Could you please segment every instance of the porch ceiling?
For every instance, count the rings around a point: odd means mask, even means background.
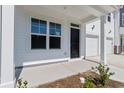
[[[120,8],[119,7],[114,5],[38,5],[40,6],[23,6],[27,8],[28,7],[29,10],[30,8],[30,10],[35,8],[35,11],[40,10],[42,8],[46,8],[50,10],[55,12],[56,16],[58,14],[62,15],[60,14],[64,15],[74,18],[75,18],[83,22],[86,22],[98,17],[100,17],[100,16],[116,10]]]
[[[66,15],[71,16],[80,20],[84,22],[88,21],[95,18],[100,17],[102,15],[106,14],[110,12],[112,12],[118,9],[118,6],[110,5],[50,5],[52,6],[47,5],[46,6],[42,6],[53,10],[54,10],[58,12],[60,12]]]

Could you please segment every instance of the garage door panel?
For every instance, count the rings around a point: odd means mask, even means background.
[[[112,44],[112,40],[106,40],[106,49],[107,47],[106,52],[108,54],[112,54],[113,52]]]
[[[98,52],[98,38],[86,38],[86,56],[96,56]]]

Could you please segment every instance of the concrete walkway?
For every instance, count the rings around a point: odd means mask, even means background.
[[[110,77],[112,79],[116,81],[123,82],[124,84],[124,67],[123,69],[121,68],[110,65],[110,71],[116,73],[114,75]]]
[[[28,81],[29,82],[28,86],[31,87],[37,86],[37,85],[46,83],[54,81],[58,79],[65,78],[65,77],[80,73],[80,72],[84,72],[88,70],[92,67],[97,65],[98,64],[94,62],[98,62],[96,61],[79,60],[81,61],[67,62],[58,63],[46,65],[41,65],[32,67],[28,67],[21,69],[16,69],[16,77],[20,78],[24,78],[23,79]],[[122,82],[124,82],[124,69],[121,65],[121,68],[120,66],[110,65],[111,71],[116,73],[111,78],[111,79],[116,80]],[[111,61],[112,63],[112,60]]]
[[[36,86],[40,84],[44,84],[45,83],[54,81],[58,79],[65,78],[65,77],[80,73],[80,72],[84,72],[90,69],[92,68],[90,67],[97,65],[97,64],[92,62],[86,61],[85,61],[79,60],[81,61],[68,62],[58,63],[54,64],[44,65],[32,67],[27,67],[21,70],[21,73],[20,70],[21,69],[16,69],[16,76],[18,72],[19,73],[20,73],[19,78],[23,78],[23,79],[28,81],[29,82],[28,86],[31,87]]]
[[[107,55],[107,63],[110,65],[124,69],[124,55],[116,55],[112,54],[114,55]],[[95,56],[93,57],[87,57],[86,60],[93,62],[100,62],[100,57],[99,56]]]
[[[124,82],[124,55],[116,55],[112,54],[114,55],[107,55],[107,62],[109,66],[110,67],[112,72],[115,72],[115,75],[112,76],[111,79],[122,82]],[[97,56],[93,57],[87,57],[86,59],[87,61],[99,63],[100,62],[100,58]]]
[[[112,65],[113,66],[124,69],[124,55],[111,55],[109,56],[108,57],[108,64]]]

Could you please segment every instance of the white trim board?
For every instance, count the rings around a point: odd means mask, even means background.
[[[28,67],[39,65],[44,65],[56,63],[63,62],[68,62],[69,60],[69,58],[65,58],[61,59],[55,59],[45,60],[37,61],[33,61],[29,63],[23,63],[23,65],[17,66],[15,68]]]

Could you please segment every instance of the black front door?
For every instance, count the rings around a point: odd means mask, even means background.
[[[79,29],[71,28],[71,43],[70,41],[71,45],[70,43],[71,50],[71,54],[70,52],[71,55],[71,58],[78,58],[79,56]]]

